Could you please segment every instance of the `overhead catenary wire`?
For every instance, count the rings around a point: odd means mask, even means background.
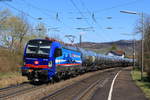
[[[96,18],[94,17],[94,13],[91,13],[82,0],[79,0],[81,4],[84,7],[84,9],[86,9],[90,17],[91,16],[95,23],[97,23]],[[102,37],[103,37],[103,36]],[[103,38],[104,39],[104,38]]]
[[[120,7],[132,4],[140,0],[135,0],[130,2],[124,3],[110,7],[106,8],[96,11],[93,12],[98,13],[102,11],[106,11],[109,10]],[[20,10],[13,6],[5,2],[2,3],[4,3],[11,8],[12,8],[20,12],[24,13],[28,16],[34,18],[34,17],[25,12]],[[29,3],[25,0],[20,0],[24,2],[25,2],[32,7],[36,9],[40,10],[42,9],[38,7]],[[84,16],[83,13],[84,12],[81,12],[76,5],[73,0],[70,0],[72,3],[76,8],[77,9],[78,9],[79,13]],[[49,10],[45,9],[43,10],[49,12]],[[45,15],[49,15],[50,14],[45,13]],[[89,13],[90,13],[89,9],[88,12]],[[44,13],[43,11],[42,13]],[[83,3],[82,2],[82,4],[83,4]],[[57,12],[56,13],[57,15]]]
[[[90,12],[90,11],[86,6],[82,0],[79,0],[81,4],[84,8],[85,9],[86,9],[90,17],[91,15],[92,19],[95,23],[98,28],[102,28],[99,30],[103,32],[104,31],[102,27],[98,22],[95,16],[95,14]],[[100,35],[101,35],[104,40],[106,40],[102,34],[97,34]],[[112,40],[111,37],[110,40]],[[108,38],[108,37],[107,36],[107,38]]]
[[[4,4],[13,9],[21,13],[22,13],[36,21],[38,21],[38,18],[34,17],[31,15],[15,7],[9,4],[10,3],[3,2]]]
[[[57,21],[62,24],[68,28],[69,28],[71,27],[67,25],[63,22],[62,21],[60,18],[60,13],[57,11],[52,13],[55,13],[55,17],[52,17],[49,13],[49,12],[53,12],[48,10],[49,9],[40,8],[30,3],[25,0],[20,0],[26,3],[28,5],[29,5],[36,10],[40,10],[41,12],[42,13],[47,16],[48,19],[50,15],[51,17],[51,19]],[[42,11],[42,9],[43,9],[43,10]],[[44,11],[45,11],[45,12],[44,13]],[[46,14],[46,12],[47,12],[47,13]]]
[[[27,5],[38,11],[40,10],[41,13],[48,17],[47,18],[51,17],[51,20],[54,20],[60,23],[61,24],[63,25],[66,26],[67,29],[71,29],[71,27],[67,25],[60,19],[60,15],[58,11],[56,13],[54,12],[53,13],[55,13],[55,17],[52,16],[50,14],[47,13],[52,11],[49,11],[48,9],[43,9],[43,8],[40,8],[35,5],[34,5],[26,1],[26,0],[20,0],[23,2]],[[43,9],[43,10],[42,10]],[[43,11],[44,10],[44,11]]]
[[[55,17],[49,13],[52,12],[47,10],[48,9],[43,9],[43,11],[41,7],[40,9],[39,7],[34,5],[30,3],[25,0],[21,0],[21,2],[25,3],[27,6],[31,7],[37,11],[41,11],[39,12],[41,13],[46,16],[47,16],[48,19],[52,18],[50,19],[55,20],[57,20],[56,17]],[[57,17],[57,13],[59,12],[54,13],[56,14]]]
[[[49,13],[56,13],[56,12],[43,8],[37,6],[30,3],[25,0],[20,0],[23,2],[35,9],[37,9],[43,12],[47,12],[45,13],[49,15]]]
[[[126,6],[137,3],[139,1],[143,1],[141,0],[135,0],[128,2],[124,3],[120,3],[120,4],[109,7],[98,10],[93,11],[96,13],[99,13],[105,11],[113,10],[113,9],[121,7]],[[89,11],[85,11],[87,12],[81,12],[84,13],[89,13]],[[74,12],[67,12],[70,13],[76,13]],[[80,12],[75,12],[78,13]],[[91,12],[90,11],[90,13],[91,13]]]
[[[77,6],[73,0],[70,0],[73,5],[78,11],[82,17],[84,18],[84,15]],[[88,9],[86,9],[88,12],[89,15],[91,16],[91,14],[90,11]],[[86,20],[87,24],[90,25],[90,23],[88,22],[88,20]],[[82,6],[85,6],[83,2],[81,2]],[[92,25],[91,25],[92,26]],[[103,36],[102,37],[103,37]],[[103,39],[104,39],[104,38]]]
[[[32,18],[32,19],[37,21],[38,19],[35,17],[34,17],[27,13],[19,9],[18,9],[15,7],[9,4],[10,3],[3,2],[4,4],[13,9],[19,12],[24,14],[29,17]]]
[[[95,23],[97,27],[102,29],[99,29],[101,31],[104,32],[104,30],[102,27],[99,23],[96,18],[95,15],[93,16],[93,21],[95,19]],[[107,34],[107,37],[109,40],[113,41]],[[102,37],[104,37],[103,34]],[[105,40],[107,40],[104,38]],[[93,13],[94,14],[94,13]]]
[[[72,4],[80,14],[84,19],[85,17],[83,13],[82,13],[78,7],[73,0],[70,0],[70,1]],[[86,23],[90,26],[92,27],[93,26],[89,23],[87,19],[85,19]]]
[[[138,1],[140,0],[135,0],[130,2],[129,2],[117,5],[107,8],[101,9],[103,10],[98,10],[98,12],[94,12],[93,14],[94,16],[93,19],[94,17],[96,24],[97,22],[97,20],[95,16],[96,14],[102,11],[107,11],[115,8],[120,7],[127,5],[129,5],[137,1]],[[29,14],[23,11],[18,9],[14,6],[10,5],[12,4],[6,3],[9,4],[9,7],[14,9],[18,11],[19,12],[21,12],[33,19],[37,20],[38,19]],[[37,6],[32,4],[31,6],[36,9],[39,10],[41,10],[44,15],[44,12],[46,16],[47,15],[49,17],[48,15],[52,15],[47,13],[49,12],[44,10],[43,9],[43,12],[41,8]],[[69,1],[73,1],[73,5],[77,7],[74,8],[78,9],[78,11],[82,16],[86,16],[84,14],[79,8],[76,3],[72,0]],[[56,19],[60,19],[60,15],[61,16],[59,12],[56,12],[55,20]],[[87,18],[86,20],[85,20],[87,24],[91,26],[94,24],[91,25],[91,22],[90,24]],[[87,9],[87,11],[90,15],[91,14],[93,13],[88,10],[90,9]],[[61,21],[60,23],[61,23],[65,26],[67,25],[65,23]],[[25,1],[28,3],[27,0],[22,0]],[[85,4],[82,3],[82,5],[86,6],[85,5]],[[99,24],[98,27],[100,26]],[[11,6],[13,7],[10,7]]]
[[[82,0],[79,0],[79,1],[84,8],[86,8],[88,14],[91,15],[91,12],[90,11],[86,6]]]
[[[111,7],[106,8],[99,10],[93,12],[96,12],[92,14],[93,20],[97,25],[101,27],[99,23],[97,21],[95,15],[95,13],[99,13],[105,11],[111,10],[117,8],[124,6],[130,5],[135,3],[139,1],[143,1],[141,0],[135,0],[128,2],[119,4]],[[88,13],[90,14],[91,13],[86,7],[83,1],[81,0],[80,1],[83,7],[84,6],[86,8]],[[112,40],[111,37],[110,40]],[[103,28],[102,30],[104,31]]]
[[[143,1],[141,0],[135,0],[128,2],[119,4],[111,7],[106,8],[99,10],[95,11],[95,13],[99,13],[105,11],[111,10],[117,8],[129,5],[137,2],[138,1]]]

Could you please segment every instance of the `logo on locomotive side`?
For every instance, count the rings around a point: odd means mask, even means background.
[[[75,57],[80,58],[80,56],[72,53],[72,55],[71,53],[72,57]]]

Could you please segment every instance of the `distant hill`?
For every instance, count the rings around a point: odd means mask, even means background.
[[[98,53],[106,54],[107,52],[111,50],[111,49],[114,44],[117,48],[117,50],[121,50],[125,52],[127,56],[132,56],[133,52],[133,40],[118,40],[120,41],[106,42],[101,43],[89,42],[83,42],[81,43],[81,47],[88,50],[92,50]],[[139,50],[140,49],[140,45],[139,41],[136,41],[135,44],[136,44],[135,48],[136,46],[135,50]],[[5,49],[5,47],[1,46],[0,45],[0,49]],[[79,45],[79,43],[76,44]]]
[[[133,40],[118,40],[120,41],[106,42],[102,43],[88,42],[82,42],[81,45],[82,48],[92,50],[96,52],[105,54],[106,53],[111,50],[112,46],[115,45],[119,51],[120,50],[126,51],[124,52],[128,55],[132,55],[133,49]],[[138,47],[139,41],[136,41],[135,43],[136,45],[136,49]]]

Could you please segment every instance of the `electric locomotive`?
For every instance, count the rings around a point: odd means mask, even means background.
[[[78,71],[79,68],[82,69],[81,65],[82,63],[81,56],[81,52],[76,48],[69,46],[67,46],[60,44],[60,42],[54,40],[42,39],[33,39],[35,40],[30,40],[27,44],[24,51],[24,56],[23,58],[24,64],[22,68],[22,74],[23,76],[27,76],[29,80],[36,81],[45,81],[53,79],[51,78],[61,77],[67,74],[74,74],[72,73]]]

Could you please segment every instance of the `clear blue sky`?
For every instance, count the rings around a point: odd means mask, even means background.
[[[124,34],[132,34],[135,30],[135,26],[139,17],[140,16],[121,13],[118,11],[122,10],[126,10],[138,12],[143,12],[149,14],[150,8],[149,3],[150,5],[150,0],[12,0],[12,2],[5,1],[5,3],[1,1],[0,4],[0,10],[4,8],[8,8],[14,13],[19,16],[20,12],[21,11],[26,12],[25,16],[32,25],[36,24],[41,22],[35,19],[39,17],[43,18],[42,22],[46,24],[46,26],[53,28],[55,27],[59,27],[60,32],[57,32],[52,30],[48,31],[49,36],[50,35],[55,34],[60,36],[64,41],[68,41],[63,37],[67,34],[75,35],[77,37],[75,41],[76,42],[78,42],[80,33],[84,33],[83,36],[83,41],[97,42],[101,42],[114,41],[123,39],[125,40],[132,39],[132,36],[121,35]],[[89,27],[93,27],[93,29],[89,29],[85,31],[83,30],[78,30],[75,28],[86,28]],[[136,40],[140,38],[139,34],[136,38]],[[107,27],[111,27],[113,29],[106,29]],[[106,18],[108,17],[113,17],[110,19]],[[79,17],[84,19],[77,19],[75,18],[80,18]],[[94,14],[94,17],[92,17],[92,14]],[[93,18],[95,18],[96,22],[95,22]],[[18,9],[19,11],[16,10],[14,9]],[[30,16],[26,15],[29,14]]]

